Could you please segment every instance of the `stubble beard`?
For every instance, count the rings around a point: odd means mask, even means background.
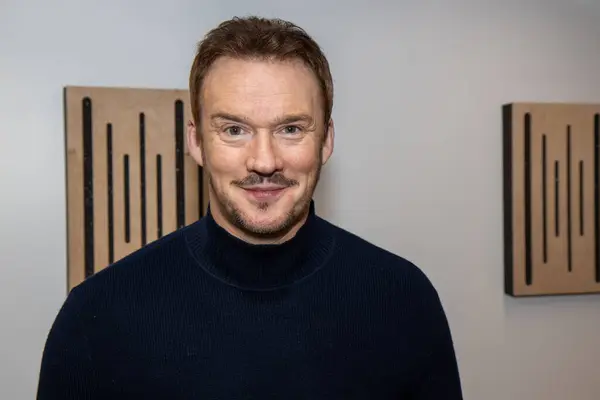
[[[287,233],[303,219],[309,210],[313,195],[319,182],[322,168],[321,158],[319,153],[317,170],[313,182],[309,182],[305,192],[300,200],[294,204],[291,209],[287,211],[281,221],[272,225],[262,225],[253,223],[251,218],[237,206],[227,194],[218,190],[214,183],[209,167],[207,171],[210,186],[221,211],[228,222],[246,234],[268,238],[275,238],[283,236]],[[272,205],[267,202],[260,202],[256,206],[260,212],[267,212]]]

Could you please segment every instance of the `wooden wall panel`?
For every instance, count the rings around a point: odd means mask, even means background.
[[[599,166],[600,104],[524,103],[514,103],[503,106],[504,166],[505,293],[514,296],[553,295],[600,293],[600,265]]]
[[[205,213],[208,202],[204,172],[190,156],[185,143],[186,126],[191,117],[187,90],[86,87],[66,87],[64,92],[67,178],[68,272],[68,286],[69,290],[91,275],[149,243],[195,221]]]

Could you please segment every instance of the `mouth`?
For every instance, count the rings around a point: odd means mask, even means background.
[[[284,186],[255,186],[253,187],[247,187],[243,188],[246,193],[252,198],[256,200],[265,201],[275,200],[280,197],[283,192],[288,188]]]

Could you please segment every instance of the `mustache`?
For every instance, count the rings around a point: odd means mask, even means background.
[[[269,184],[288,187],[298,185],[298,181],[291,179],[286,178],[283,174],[279,173],[274,174],[269,176],[262,176],[257,174],[253,174],[249,175],[243,179],[237,180],[232,181],[232,184],[240,187],[244,187],[257,185],[264,184]]]

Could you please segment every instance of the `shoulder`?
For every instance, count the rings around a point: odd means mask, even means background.
[[[336,242],[336,251],[333,258],[336,284],[346,285],[353,299],[360,299],[363,303],[371,305],[371,309],[388,310],[385,317],[391,329],[398,329],[398,332],[404,332],[407,326],[411,326],[411,332],[423,339],[437,340],[437,335],[447,332],[448,326],[443,304],[437,289],[423,270],[413,262],[408,259],[383,248],[353,233],[329,223],[328,228],[335,230]],[[418,342],[427,343],[419,339]]]
[[[88,302],[95,300],[105,301],[115,292],[142,286],[151,282],[158,282],[174,272],[176,266],[185,260],[188,255],[185,237],[185,232],[195,226],[197,222],[174,231],[122,257],[113,263],[104,267],[74,287],[72,291],[76,294],[75,298],[84,299]]]
[[[72,288],[64,301],[54,324],[58,330],[66,326],[75,326],[91,335],[98,326],[115,323],[118,319],[125,323],[135,312],[152,307],[162,293],[167,293],[166,287],[172,287],[172,279],[180,280],[189,259],[185,233],[189,229],[193,229],[197,222],[172,232],[121,258],[112,264],[105,267]]]
[[[435,300],[439,297],[432,282],[423,270],[416,264],[405,257],[383,248],[364,238],[352,232],[325,220],[321,219],[322,223],[329,229],[335,232],[337,252],[336,257],[344,262],[345,268],[364,276],[379,282],[385,282],[386,286],[395,291],[396,295],[400,293],[411,296],[418,296]]]

